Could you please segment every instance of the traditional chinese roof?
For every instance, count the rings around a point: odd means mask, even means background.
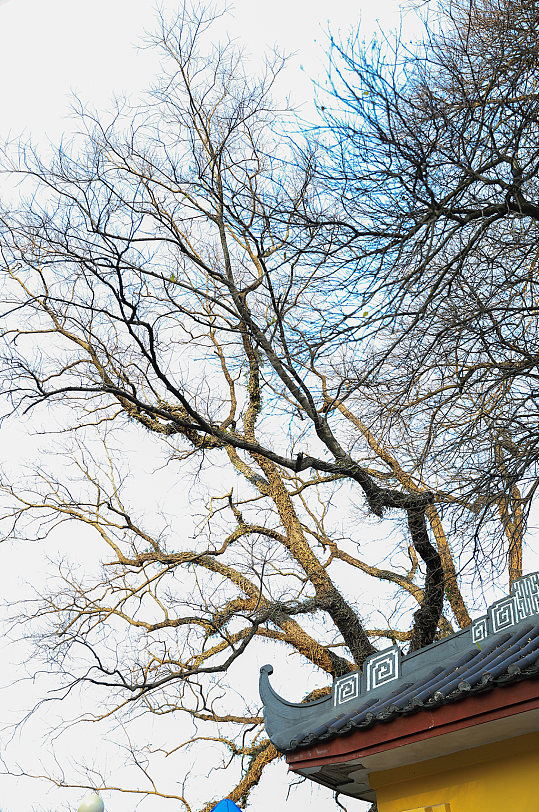
[[[268,681],[273,669],[269,664],[261,669],[260,692],[264,707],[265,726],[270,739],[279,751],[288,754],[328,742],[356,731],[365,731],[381,724],[453,703],[505,686],[539,677],[539,573],[533,573],[514,582],[510,595],[491,605],[486,615],[475,620],[469,627],[404,657],[396,645],[373,655],[365,662],[362,671],[354,671],[335,680],[330,695],[308,703],[290,703],[276,694]]]

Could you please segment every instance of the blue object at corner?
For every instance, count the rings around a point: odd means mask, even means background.
[[[224,799],[217,804],[210,812],[242,812],[237,805],[229,799]]]

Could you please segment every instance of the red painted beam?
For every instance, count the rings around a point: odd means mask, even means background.
[[[392,749],[399,746],[424,740],[486,722],[499,719],[526,711],[539,708],[539,680],[527,680],[503,687],[496,687],[488,691],[430,710],[420,710],[407,716],[398,716],[393,720],[385,723],[381,721],[368,730],[358,730],[288,755],[286,759],[292,770],[313,766],[343,762]]]

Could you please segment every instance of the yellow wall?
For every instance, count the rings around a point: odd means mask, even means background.
[[[369,776],[371,786],[376,789],[379,812],[432,812],[471,812],[539,812],[539,733],[519,737],[385,772],[373,773]]]

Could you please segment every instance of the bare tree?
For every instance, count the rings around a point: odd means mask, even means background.
[[[520,542],[538,483],[536,376],[537,313],[536,290],[537,232],[538,114],[537,76],[539,67],[537,4],[523,0],[458,0],[429,11],[423,42],[412,45],[386,40],[368,50],[357,39],[333,49],[333,105],[325,101],[328,126],[323,134],[330,159],[320,168],[337,214],[331,224],[340,224],[341,250],[334,251],[332,263],[347,267],[351,286],[355,282],[366,316],[363,326],[350,325],[349,344],[363,348],[348,367],[349,389],[371,400],[363,419],[378,438],[397,448],[402,441],[431,490],[441,490],[465,512],[452,511],[457,522],[474,511],[478,520],[470,523],[477,546],[481,524],[490,540],[494,525],[505,530],[502,552],[510,558],[511,579],[521,570]],[[370,356],[363,352],[370,336]]]
[[[213,17],[184,11],[172,26],[164,23],[155,44],[162,49],[169,67],[140,108],[120,110],[110,123],[82,111],[83,134],[47,164],[29,149],[6,150],[4,164],[22,183],[20,207],[6,206],[2,216],[3,280],[3,378],[14,416],[30,411],[46,430],[54,418],[75,434],[70,470],[44,464],[27,487],[4,482],[6,536],[39,539],[67,520],[89,528],[104,545],[102,573],[90,583],[69,566],[60,567],[60,583],[25,613],[36,626],[38,652],[59,674],[63,691],[90,684],[106,690],[107,702],[94,712],[101,719],[137,707],[156,715],[187,714],[204,733],[163,748],[178,755],[186,745],[215,740],[242,769],[241,778],[227,795],[242,807],[276,752],[265,736],[258,708],[215,695],[238,659],[260,640],[284,647],[329,677],[360,668],[379,637],[407,644],[412,651],[470,621],[460,584],[459,547],[448,542],[437,505],[456,502],[451,488],[433,485],[413,431],[408,447],[392,443],[384,426],[372,420],[373,398],[355,372],[371,350],[361,317],[363,291],[350,272],[344,242],[362,237],[339,217],[342,207],[320,183],[317,153],[301,141],[286,110],[276,108],[270,96],[279,61],[270,64],[261,80],[246,75],[240,54],[230,45],[203,51]],[[167,459],[171,476],[192,481],[194,509],[205,514],[195,538],[185,538],[181,527],[133,509],[122,474],[121,439],[144,434]],[[378,518],[385,512],[404,526],[389,566],[385,544],[369,562],[358,550],[358,538],[339,530],[338,495]],[[350,590],[360,574],[390,585],[387,625],[367,629],[360,588]],[[178,799],[187,811],[193,808],[187,791],[172,793],[159,788],[139,751],[132,749],[145,782],[129,791]],[[503,527],[522,543],[511,490],[497,500]],[[394,254],[372,234],[372,255],[388,261],[387,285],[397,276]],[[497,465],[512,482],[503,444]],[[389,364],[383,313],[378,338]],[[462,509],[476,518],[476,507],[459,496]],[[393,596],[403,595],[403,610],[395,616]],[[430,452],[441,433],[423,440]]]

